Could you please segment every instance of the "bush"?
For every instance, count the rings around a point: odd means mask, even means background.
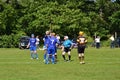
[[[20,37],[24,35],[20,33],[17,34],[5,35],[0,36],[0,48],[17,48],[18,46]]]
[[[108,40],[104,41],[101,41],[101,46],[104,47],[109,47],[110,45],[110,41]]]
[[[13,41],[12,40],[12,36],[8,35],[4,35],[0,37],[0,47],[3,48],[8,48],[13,47],[12,43]]]

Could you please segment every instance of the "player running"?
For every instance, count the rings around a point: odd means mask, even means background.
[[[66,41],[63,42],[62,49],[63,53],[62,51],[62,56],[65,62],[66,61],[71,61],[71,53],[72,43],[68,38],[68,36],[64,36],[64,40]],[[66,60],[65,55],[65,54],[66,53],[68,53],[68,58],[70,59]]]
[[[27,47],[28,49],[30,46],[31,59],[38,59],[38,55],[36,49],[37,51],[36,38],[35,39],[34,34],[32,34],[28,44]]]
[[[85,34],[81,31],[80,30],[79,35],[77,39],[78,47],[78,54],[80,62],[80,64],[85,64],[84,60],[84,56],[85,46],[87,42],[87,40],[83,35]]]

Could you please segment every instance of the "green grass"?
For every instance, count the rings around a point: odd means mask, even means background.
[[[118,48],[114,49],[104,48],[99,49],[91,48],[87,48],[85,52],[85,60],[86,64],[81,65],[79,63],[77,51],[75,48],[71,53],[73,62],[64,62],[61,56],[61,52],[59,49],[58,54],[58,58],[59,60],[57,64],[49,64],[47,65],[43,63],[43,51],[38,50],[39,58],[41,59],[37,60],[31,60],[29,50],[23,50],[15,49],[11,48],[13,49],[0,49],[0,80],[120,80],[120,49]]]

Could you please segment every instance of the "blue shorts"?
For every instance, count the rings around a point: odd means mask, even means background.
[[[50,54],[54,55],[55,53],[55,48],[48,48],[47,50],[49,55]]]
[[[37,49],[35,45],[34,47],[30,47],[30,51],[36,51]]]

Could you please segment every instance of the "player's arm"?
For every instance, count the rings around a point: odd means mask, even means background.
[[[58,47],[60,44],[60,42],[57,38],[56,40],[56,46]]]
[[[45,38],[43,38],[44,43],[45,42]]]
[[[88,42],[86,38],[85,39],[85,43],[87,43]]]
[[[35,44],[37,47],[37,39],[35,39]]]
[[[30,42],[29,42],[26,48],[29,48],[30,44]]]
[[[71,46],[70,47],[71,50],[73,48],[73,44],[71,40],[70,42],[69,42]]]
[[[78,36],[77,41],[78,44],[80,41]]]
[[[62,44],[61,49],[63,52],[64,50],[64,46]]]
[[[63,44],[61,46],[61,50],[64,51],[64,41]]]

